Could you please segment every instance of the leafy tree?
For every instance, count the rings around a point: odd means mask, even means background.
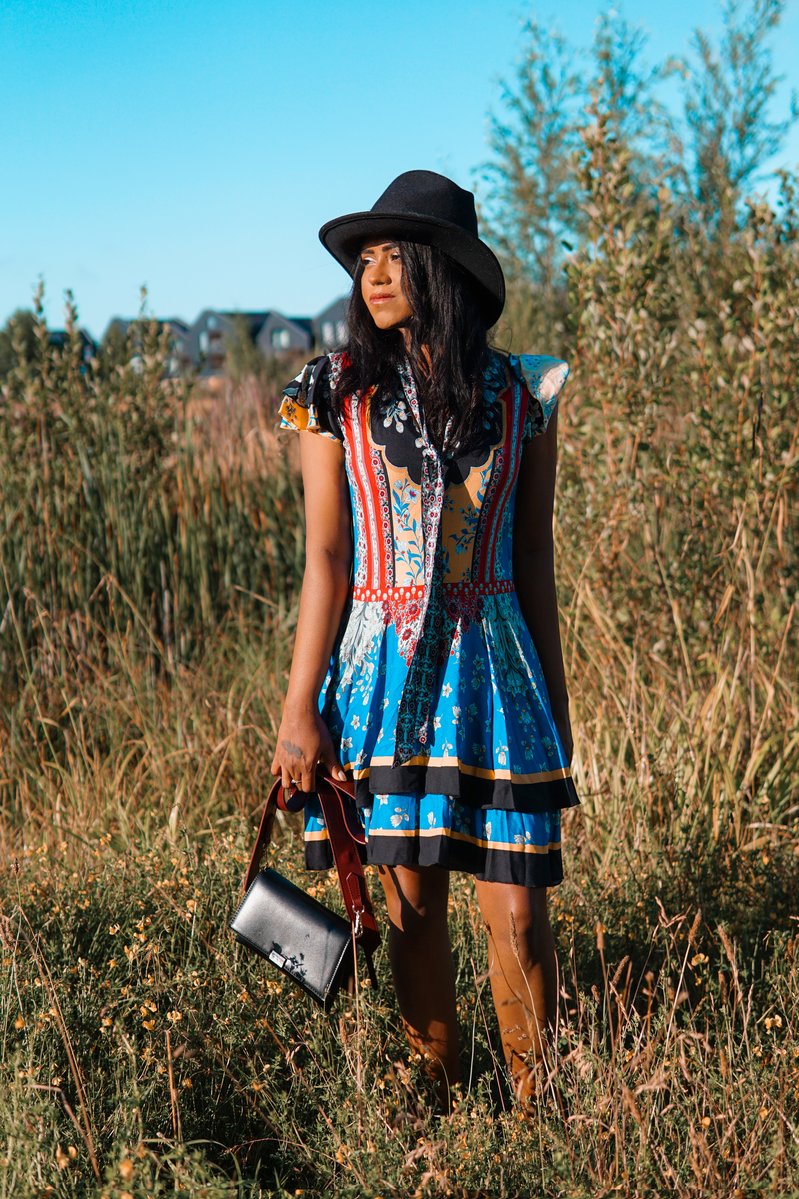
[[[559,280],[564,238],[571,237],[580,217],[570,164],[577,142],[577,125],[582,78],[572,65],[574,55],[563,38],[531,20],[524,28],[527,50],[517,69],[514,85],[504,84],[502,96],[503,115],[491,117],[491,147],[494,157],[484,168],[484,214],[505,270],[508,286],[508,302],[501,329],[506,338],[518,342],[527,331],[542,331],[563,308],[563,294]]]
[[[522,348],[551,339],[553,328],[562,331],[566,308],[563,266],[568,254],[589,237],[590,199],[581,185],[581,165],[586,151],[585,130],[600,114],[608,142],[625,149],[629,160],[625,169],[635,195],[642,190],[657,192],[657,179],[673,137],[670,120],[653,92],[664,71],[643,65],[644,35],[617,13],[601,17],[591,50],[585,63],[561,36],[532,21],[525,28],[528,45],[512,85],[503,85],[503,117],[492,117],[491,142],[493,157],[483,170],[486,219],[507,275],[509,300],[500,335]]]
[[[792,124],[799,118],[799,106],[795,91],[791,97],[788,117],[775,121],[769,113],[782,76],[775,75],[770,40],[784,13],[785,0],[726,0],[724,11],[724,34],[717,50],[706,33],[697,28],[692,43],[698,59],[698,69],[692,70],[688,60],[679,60],[684,79],[684,102],[689,141],[686,175],[688,187],[694,198],[697,219],[714,233],[722,253],[737,219],[744,188],[755,183],[771,157],[778,153]]]
[[[675,144],[674,120],[656,95],[657,84],[670,73],[670,64],[650,66],[645,61],[647,38],[641,29],[632,25],[619,13],[612,11],[599,17],[591,52],[592,70],[587,86],[589,98],[581,125],[581,142],[585,145],[583,133],[587,119],[601,114],[608,138],[625,149],[629,158],[629,177],[637,193],[642,190],[656,191],[661,173],[668,168],[670,154]]]
[[[233,333],[226,337],[225,350],[225,367],[228,374],[235,383],[247,377],[263,378],[265,359],[255,343],[249,321],[243,314],[237,313],[232,317]]]
[[[127,337],[119,325],[112,325],[106,331],[101,342],[101,354],[104,359],[115,363],[122,360],[126,352],[127,346]]]
[[[32,361],[36,350],[36,314],[31,310],[19,308],[11,316],[0,333],[0,379],[4,379],[20,360]]]

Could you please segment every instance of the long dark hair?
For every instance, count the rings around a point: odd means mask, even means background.
[[[445,426],[451,414],[454,418],[448,449],[455,447],[462,451],[473,447],[483,432],[483,393],[482,378],[488,357],[487,331],[474,284],[466,271],[436,247],[408,241],[397,241],[403,266],[402,287],[413,314],[409,324],[410,346],[407,351],[400,329],[380,331],[368,310],[361,293],[362,266],[359,258],[348,307],[349,341],[347,347],[350,359],[332,395],[332,407],[340,419],[342,396],[376,387],[372,403],[385,404],[397,386],[396,367],[406,358],[410,360],[429,434],[437,448],[442,451]],[[430,361],[423,355],[422,346],[429,347]]]

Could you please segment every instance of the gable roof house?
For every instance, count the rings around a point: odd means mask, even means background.
[[[169,354],[167,360],[167,373],[171,378],[180,375],[190,368],[191,362],[189,345],[190,327],[187,323],[177,318],[169,318],[158,322],[160,331],[166,326],[169,330]]]
[[[85,329],[79,328],[77,332],[81,347],[81,361],[84,368],[97,353],[97,343]],[[63,349],[67,344],[69,335],[66,330],[50,329],[48,333],[48,344]]]
[[[278,312],[269,312],[255,339],[255,344],[266,358],[276,357],[283,353],[300,352],[310,353],[313,348],[313,332],[310,318],[295,317],[291,318],[284,316]]]
[[[264,312],[223,312],[212,309],[204,309],[191,326],[189,338],[189,351],[192,362],[202,378],[223,374],[229,345],[235,344],[242,321],[253,339],[268,314]]]
[[[267,358],[294,351],[311,352],[313,341],[311,322],[308,318],[288,318],[275,311],[249,312],[237,312],[206,309],[200,315],[190,330],[190,351],[192,360],[202,377],[213,377],[224,373],[227,353],[244,331],[262,354]]]
[[[339,348],[346,343],[348,335],[347,319],[347,311],[348,297],[340,297],[320,312],[312,321],[315,345],[321,353],[326,353]]]
[[[157,320],[158,327],[168,326],[170,333],[166,375],[173,377],[195,370],[201,378],[212,379],[222,377],[230,365],[228,358],[232,348],[240,344],[242,338],[267,359],[279,358],[284,355],[326,353],[341,347],[347,340],[346,310],[348,297],[340,297],[315,317],[287,316],[275,310],[241,312],[208,308],[202,311],[191,325],[177,318]],[[115,317],[107,325],[102,338],[103,346],[124,341],[130,331],[142,318],[131,319]]]

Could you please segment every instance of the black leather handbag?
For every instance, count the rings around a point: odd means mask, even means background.
[[[229,925],[239,941],[272,963],[328,1011],[340,990],[354,979],[356,946],[362,945],[372,983],[376,985],[372,956],[380,939],[366,883],[359,848],[366,840],[356,816],[352,784],[338,782],[317,766],[316,784],[348,917],[335,913],[271,868],[260,869],[262,857],[268,845],[277,808],[296,811],[307,798],[293,785],[287,802],[280,779],[275,780],[268,797],[244,883],[245,896]]]

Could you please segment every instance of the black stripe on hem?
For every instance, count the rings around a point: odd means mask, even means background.
[[[442,766],[409,765],[397,767],[374,765],[369,767],[369,775],[354,779],[356,804],[361,807],[372,805],[376,794],[392,794],[413,795],[438,794],[451,796],[474,808],[532,813],[570,808],[581,804],[572,777],[529,783],[518,783],[510,779],[487,779],[461,772],[456,766]]]
[[[381,836],[367,841],[367,861],[369,865],[439,866],[453,871],[471,874],[480,881],[501,882],[531,887],[552,887],[560,884],[564,877],[561,850],[551,850],[546,854],[517,852],[483,847],[467,841],[456,840],[446,837],[397,837]],[[305,842],[305,864],[307,870],[326,870],[334,865],[327,839]]]

